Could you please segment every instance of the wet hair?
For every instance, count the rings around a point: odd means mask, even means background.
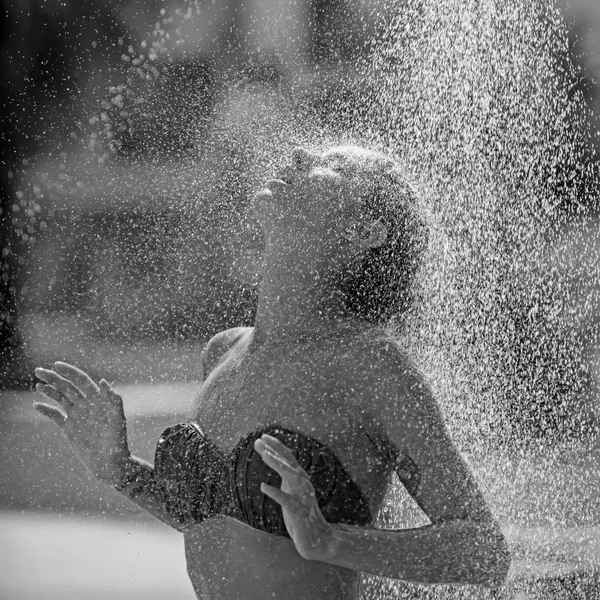
[[[348,309],[368,322],[381,324],[408,311],[413,304],[415,278],[428,244],[429,234],[426,217],[416,192],[395,161],[379,153],[354,147],[344,147],[326,154],[337,162],[332,167],[357,180],[361,187],[362,210],[367,226],[377,221],[387,227],[387,238],[381,246],[367,249],[341,274],[337,287],[343,294],[345,304]]]

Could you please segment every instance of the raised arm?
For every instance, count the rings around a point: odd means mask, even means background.
[[[156,481],[153,466],[130,453],[127,438],[127,431],[122,399],[104,379],[97,384],[83,371],[67,363],[56,362],[53,369],[36,368],[35,374],[43,383],[36,384],[36,390],[44,397],[58,404],[34,403],[36,410],[53,421],[62,431],[76,455],[91,473],[101,481],[113,487],[142,508],[173,528],[181,530],[181,526],[168,512]],[[248,330],[248,328],[234,328],[217,334],[208,342],[202,356],[201,370],[204,381],[222,358]]]
[[[36,390],[44,397],[55,402],[60,406],[37,402],[33,404],[36,410],[53,421],[62,431],[76,455],[88,470],[99,480],[115,488],[135,503],[165,523],[179,530],[179,525],[167,512],[155,481],[153,467],[146,462],[130,454],[127,438],[127,431],[122,399],[104,379],[98,385],[83,371],[66,363],[56,362],[53,369],[36,368],[35,374],[43,383],[36,384]]]
[[[326,523],[320,514],[311,483],[295,461],[293,454],[275,439],[264,436],[256,445],[264,460],[282,476],[281,490],[264,486],[262,490],[282,505],[288,531],[302,556],[362,572],[426,584],[477,584],[490,587],[500,586],[507,575],[510,559],[505,540],[468,468],[448,435],[438,407],[421,375],[401,356],[389,356],[378,357],[377,368],[356,371],[357,377],[353,381],[356,390],[371,401],[362,405],[372,407],[368,425],[379,422],[378,433],[389,450],[390,459],[395,461],[407,489],[430,520],[430,525],[416,529],[384,530]]]

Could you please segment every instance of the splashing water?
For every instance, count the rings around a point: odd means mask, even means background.
[[[422,345],[437,346],[452,363],[467,369],[469,381],[442,384],[441,396],[468,418],[477,417],[482,432],[502,443],[512,441],[512,434],[581,433],[585,407],[585,352],[590,341],[588,327],[597,302],[598,280],[592,267],[597,256],[591,247],[582,264],[576,265],[567,246],[575,239],[583,240],[586,224],[595,205],[586,108],[575,88],[576,74],[566,59],[566,37],[558,11],[544,2],[504,3],[478,1],[464,2],[408,2],[390,27],[385,44],[378,50],[368,75],[371,87],[378,91],[378,119],[372,126],[380,140],[404,159],[407,169],[420,183],[436,225],[435,264],[425,279],[424,304],[428,314]],[[589,302],[573,310],[573,303],[588,296]],[[517,431],[511,430],[510,417],[516,418]]]
[[[433,223],[432,249],[423,273],[420,305],[402,337],[433,385],[455,439],[470,458],[496,515],[503,521],[528,529],[542,525],[560,536],[567,526],[598,523],[600,490],[590,477],[594,442],[594,389],[586,355],[596,340],[594,321],[599,305],[599,243],[593,244],[596,183],[585,105],[577,86],[577,75],[567,58],[565,31],[557,9],[547,2],[507,0],[409,0],[403,2],[363,67],[359,86],[332,105],[333,114],[324,128],[319,116],[302,107],[302,76],[297,76],[288,91],[249,85],[226,85],[213,106],[202,108],[204,87],[176,85],[167,96],[145,94],[145,86],[164,77],[179,36],[179,24],[191,21],[201,6],[195,1],[172,16],[163,11],[150,42],[142,42],[140,51],[120,40],[123,62],[129,70],[125,82],[111,87],[97,114],[90,116],[86,147],[100,166],[126,150],[133,131],[144,139],[144,128],[173,114],[181,103],[194,109],[174,125],[170,117],[167,150],[174,155],[193,148],[207,175],[193,170],[168,197],[181,196],[186,214],[193,214],[202,205],[215,213],[226,237],[239,225],[246,195],[256,186],[258,174],[275,170],[277,159],[295,145],[321,146],[341,132],[397,155],[421,190]],[[491,592],[463,589],[421,588],[375,578],[363,578],[364,599],[492,597]],[[380,520],[381,525],[403,527],[423,524],[422,517],[399,487],[394,488]],[[81,190],[79,179],[64,173],[48,190],[60,193],[69,185]],[[157,166],[158,175],[171,184],[170,163]],[[144,182],[149,195],[159,196],[156,179]],[[539,560],[532,554],[523,561]]]
[[[597,316],[599,307],[598,242],[594,240],[594,217],[597,213],[597,180],[588,123],[589,113],[577,88],[577,74],[567,58],[566,35],[558,10],[547,2],[445,1],[412,1],[403,3],[366,70],[363,83],[376,110],[363,110],[358,130],[401,157],[409,174],[419,183],[434,226],[431,255],[423,276],[422,303],[403,339],[430,378],[457,443],[467,453],[499,519],[521,524],[509,536],[519,537],[518,529],[546,525],[546,536],[567,539],[563,527],[597,524],[600,512],[594,443],[597,394],[590,372],[588,354],[597,342]],[[366,580],[367,597],[415,597],[399,583]],[[484,592],[430,590],[425,597],[487,597]],[[551,554],[551,542],[527,556],[531,564]],[[599,569],[597,555],[587,567]],[[404,505],[396,489],[396,508]],[[383,520],[393,524],[399,513]],[[539,594],[550,591],[540,583]]]

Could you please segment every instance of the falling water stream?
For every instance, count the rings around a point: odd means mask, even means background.
[[[418,183],[432,216],[434,241],[424,275],[421,308],[403,339],[432,381],[454,436],[471,463],[507,533],[515,554],[506,597],[592,598],[598,591],[600,495],[594,421],[597,393],[590,374],[587,353],[597,337],[599,245],[594,236],[597,201],[586,107],[577,85],[578,75],[567,58],[566,33],[558,9],[547,2],[445,1],[411,1],[404,3],[367,68],[363,82],[376,109],[363,112],[360,127],[403,159],[407,170]],[[375,598],[381,586],[387,590],[381,597],[412,597],[400,584],[368,581]],[[485,597],[484,592],[438,590],[425,597]]]

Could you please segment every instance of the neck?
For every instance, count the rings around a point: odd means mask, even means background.
[[[357,319],[353,318],[344,307],[340,292],[336,290],[332,275],[340,269],[331,258],[331,254],[319,256],[311,252],[311,244],[309,240],[292,248],[284,243],[266,240],[264,257],[263,278],[260,286],[254,337],[255,341],[259,343],[282,341],[299,341],[329,336],[341,327],[357,327]]]

